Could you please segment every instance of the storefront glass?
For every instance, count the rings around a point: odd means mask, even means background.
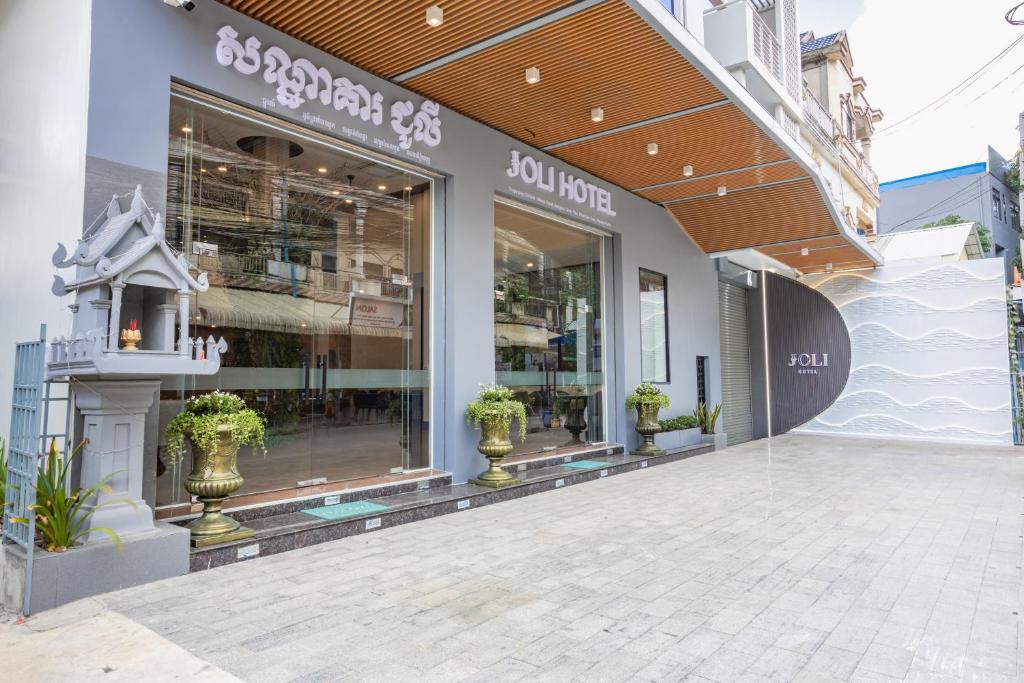
[[[605,433],[604,379],[602,349],[602,237],[499,201],[495,206],[495,354],[496,382],[511,387],[526,405],[529,418],[528,433],[525,443],[514,441],[517,453],[527,453],[602,441]]]
[[[317,136],[189,94],[175,92],[171,105],[167,206],[167,238],[209,277],[210,288],[192,301],[190,336],[224,336],[229,346],[217,376],[167,379],[161,391],[161,427],[182,408],[184,398],[213,389],[235,392],[266,417],[268,454],[251,458],[244,448],[239,460],[246,482],[240,495],[428,467],[430,239],[432,182],[429,178],[356,155]],[[180,484],[190,465],[165,470],[163,456],[158,465],[157,503],[165,505],[189,500]]]

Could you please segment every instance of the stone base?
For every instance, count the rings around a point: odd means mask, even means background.
[[[242,540],[253,537],[256,532],[252,529],[242,526],[232,531],[216,535],[192,537],[190,543],[193,548],[199,548]]]
[[[152,532],[122,536],[123,552],[119,553],[111,540],[91,542],[57,554],[39,548],[34,549],[30,611],[35,613],[86,597],[189,573],[189,532],[182,527],[158,522]],[[26,570],[26,556],[21,547],[6,543],[0,552],[0,577],[0,600],[4,608],[21,612]]]
[[[474,485],[492,488],[500,488],[520,484],[521,480],[513,478],[497,480],[472,479],[468,482]]]
[[[657,447],[645,449],[641,447],[630,451],[630,455],[647,456],[657,456],[664,455],[666,452],[662,449]]]

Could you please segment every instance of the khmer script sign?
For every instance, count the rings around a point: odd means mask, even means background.
[[[243,75],[255,75],[263,68],[262,79],[269,85],[276,86],[276,102],[290,109],[297,109],[307,102],[315,102],[376,126],[382,126],[384,121],[384,96],[343,76],[334,77],[325,67],[318,67],[306,58],[293,59],[280,47],[272,46],[262,50],[262,42],[254,36],[247,38],[243,44],[237,40],[239,34],[231,25],[225,25],[217,31],[216,59],[221,66],[233,68]],[[441,141],[440,107],[435,101],[425,100],[417,108],[411,100],[399,100],[391,103],[388,109],[391,130],[398,135],[398,150],[408,150],[415,141],[429,147],[436,147]],[[304,115],[304,119],[319,117]]]

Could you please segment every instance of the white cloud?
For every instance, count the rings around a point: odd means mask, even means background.
[[[900,121],[957,84],[1024,33],[1024,28],[1008,25],[1002,16],[1012,3],[991,0],[866,0],[863,14],[848,29],[856,73],[867,80],[866,97],[886,114],[880,129]],[[987,144],[1008,157],[1018,147],[1017,116],[1024,108],[1024,68],[1010,77],[1011,72],[1024,65],[1024,40],[969,87],[942,106],[922,114],[892,130],[890,134],[877,134],[872,144],[872,163],[883,181],[985,160]],[[1006,81],[993,90],[993,86],[1006,77]]]

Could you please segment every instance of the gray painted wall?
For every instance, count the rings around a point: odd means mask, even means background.
[[[396,99],[422,100],[410,93],[208,0],[190,14],[155,1],[107,0],[94,6],[84,222],[89,223],[111,196],[141,182],[149,202],[159,211],[165,204],[170,84],[174,79],[258,110],[275,91],[258,76],[245,76],[215,62],[216,30],[229,22],[238,32],[240,41],[255,34],[266,46],[280,45],[293,59],[301,57],[385,94],[385,108]],[[493,354],[479,352],[493,346],[493,195],[528,190],[505,175],[510,149],[518,149],[580,175],[576,170],[495,131],[442,108],[442,143],[433,149],[414,145],[413,150],[430,155],[429,169],[447,175],[437,202],[438,222],[436,241],[438,287],[434,312],[435,338],[434,466],[451,470],[458,482],[476,474],[485,464],[474,448],[478,437],[464,425],[463,406],[475,396],[479,383],[494,381]],[[717,283],[712,262],[688,238],[663,209],[622,190],[611,188],[617,217],[605,220],[605,229],[614,234],[610,269],[614,282],[605,320],[615,363],[608,370],[613,405],[608,438],[635,444],[632,420],[621,407],[625,388],[640,382],[639,267],[668,274],[672,382],[663,388],[673,401],[669,416],[690,411],[696,400],[696,355],[710,356],[710,400],[720,402]],[[269,112],[302,124],[301,113],[306,110],[349,126],[353,120],[317,103],[290,112],[279,106]]]
[[[0,1],[0,64],[0,91],[9,94],[0,110],[0,229],[4,245],[0,253],[0,377],[0,436],[6,436],[9,428],[15,342],[37,339],[41,322],[47,324],[50,337],[70,330],[71,316],[66,304],[49,293],[53,275],[49,260],[59,241],[72,245],[81,233],[82,190],[85,180],[86,107],[88,94],[89,24],[90,0],[50,0],[46,2],[14,1]],[[54,427],[62,424],[62,405],[55,404]]]

